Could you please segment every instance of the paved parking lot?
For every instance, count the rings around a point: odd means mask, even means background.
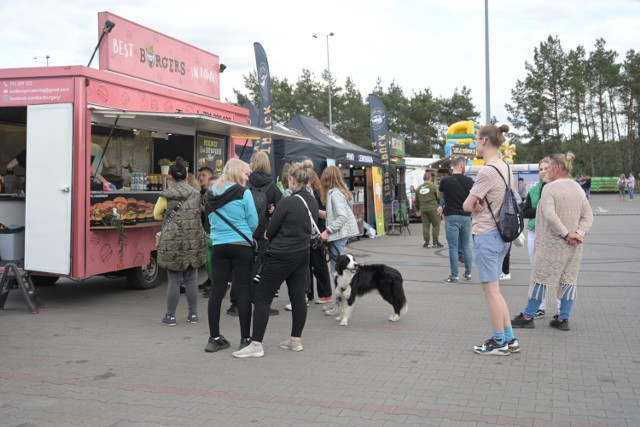
[[[506,358],[475,355],[471,348],[490,336],[490,324],[479,284],[475,280],[450,286],[441,282],[448,274],[448,249],[422,249],[421,224],[411,224],[411,234],[351,242],[347,250],[364,263],[386,262],[402,271],[409,304],[408,315],[396,323],[387,321],[391,308],[375,294],[357,301],[349,327],[340,327],[312,303],[303,337],[304,351],[299,353],[279,349],[277,344],[288,336],[292,318],[283,308],[288,301],[285,286],[274,305],[282,314],[271,318],[265,339],[264,359],[234,359],[230,353],[239,343],[239,320],[223,313],[221,329],[233,348],[213,354],[203,352],[208,336],[205,299],[199,301],[200,324],[186,324],[186,300],[179,301],[177,328],[162,326],[166,285],[149,291],[130,291],[122,279],[93,278],[80,284],[66,279],[54,287],[38,289],[47,307],[37,315],[29,315],[18,291],[13,291],[0,318],[0,426],[195,426],[199,425],[244,426],[391,426],[398,425],[465,426],[511,425],[520,426],[640,426],[640,284],[640,200],[618,204],[616,195],[593,195],[595,225],[587,237],[577,299],[569,333],[547,327],[550,315],[537,321],[534,330],[515,330],[523,350]],[[527,250],[513,247],[511,266],[512,280],[502,284],[511,312],[521,312],[526,300],[529,272]]]

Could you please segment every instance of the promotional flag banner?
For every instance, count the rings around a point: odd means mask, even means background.
[[[259,85],[260,94],[259,115],[259,122],[258,127],[269,130],[273,129],[272,114],[272,93],[271,88],[269,67],[265,51],[261,44],[256,42],[254,46],[256,60],[257,74]],[[272,138],[262,138],[254,147],[254,151],[263,151],[268,154],[271,165],[271,175],[274,176],[275,170],[275,165],[273,143]]]
[[[375,228],[378,236],[385,235],[385,226],[383,205],[382,182],[382,169],[378,167],[372,167],[373,195],[374,212],[375,224]]]
[[[370,121],[372,141],[374,148],[374,152],[379,155],[382,163],[382,194],[384,203],[392,203],[392,188],[390,166],[390,144],[386,110],[382,101],[378,96],[371,94],[368,99],[370,110]]]

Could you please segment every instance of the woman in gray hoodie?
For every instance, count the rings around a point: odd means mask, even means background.
[[[334,257],[345,254],[345,248],[349,238],[360,234],[358,227],[357,222],[352,210],[352,204],[353,198],[344,181],[340,169],[336,166],[328,166],[321,175],[322,195],[322,200],[326,207],[326,229],[321,235],[323,239],[329,242],[328,248],[331,255],[330,267],[332,275],[336,274]],[[333,315],[338,314],[339,301],[334,299],[333,305],[324,312],[328,315]]]

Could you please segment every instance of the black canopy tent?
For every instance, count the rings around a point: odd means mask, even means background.
[[[305,141],[282,138],[274,139],[273,142],[276,176],[280,176],[282,167],[286,161],[301,161],[307,159],[313,160],[315,171],[320,175],[327,164],[327,159],[335,159],[336,163],[346,167],[352,166],[357,167],[379,165],[379,158],[373,153],[347,141],[332,133],[317,120],[306,116],[298,115],[288,123],[296,123],[297,129],[290,129],[288,124],[284,126],[277,123],[273,123],[273,130],[280,133],[306,137],[310,139]],[[259,109],[248,101],[242,106],[249,110],[250,123],[256,127],[259,122]],[[248,143],[246,147],[237,147],[237,155],[248,162],[253,152],[253,146],[257,141]],[[313,129],[323,129],[327,136],[321,131],[314,132]],[[324,136],[317,138],[315,134]]]
[[[362,167],[381,166],[381,162],[379,156],[371,151],[345,140],[331,131],[316,119],[302,115],[297,115],[284,126],[300,135],[309,138],[315,141],[319,141],[331,147],[333,155],[327,157],[335,159],[336,164],[344,168],[353,167]]]
[[[302,161],[308,159],[312,160],[314,164],[314,168],[319,175],[326,166],[327,158],[333,158],[334,155],[333,148],[327,144],[312,138],[306,141],[302,141],[294,139],[279,138],[273,140],[273,144],[275,165],[273,165],[277,177],[281,176],[282,167],[286,161]],[[253,141],[244,146],[236,146],[236,154],[244,161],[249,162],[250,158],[253,153],[253,145],[259,141]],[[259,121],[258,115],[259,111],[253,104],[247,101],[243,106],[249,110],[249,116],[250,122],[255,126]],[[278,123],[273,123],[273,130],[285,134],[289,134],[295,137],[300,134]]]

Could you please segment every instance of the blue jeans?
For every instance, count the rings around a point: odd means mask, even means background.
[[[330,242],[328,247],[330,254],[334,257],[338,255],[343,255],[345,252],[346,245],[348,241],[348,237]],[[329,262],[331,273],[331,280],[333,283],[333,278],[336,276],[335,261],[332,257]],[[332,308],[336,308],[340,307],[340,298],[335,298],[332,304]]]
[[[530,318],[534,318],[535,314],[546,295],[546,286],[538,283],[536,283],[532,294],[532,298],[529,299],[526,307],[523,312],[524,316]],[[561,320],[568,320],[570,316],[574,303],[574,299],[569,299],[569,295],[573,292],[572,286],[568,286],[562,294],[559,316]]]
[[[338,255],[344,255],[347,242],[348,242],[348,238],[343,238],[330,242],[328,247],[330,254],[334,257]],[[335,261],[332,257],[330,260],[330,266],[332,278],[336,273],[335,265]]]
[[[465,275],[471,275],[472,257],[472,251],[470,246],[471,226],[471,216],[450,215],[445,217],[445,229],[449,252],[451,272],[451,277],[458,277],[459,271],[458,267],[459,261],[459,254],[461,253],[463,257],[465,266]]]
[[[628,189],[629,199],[632,200],[634,199],[634,187],[628,187]]]

